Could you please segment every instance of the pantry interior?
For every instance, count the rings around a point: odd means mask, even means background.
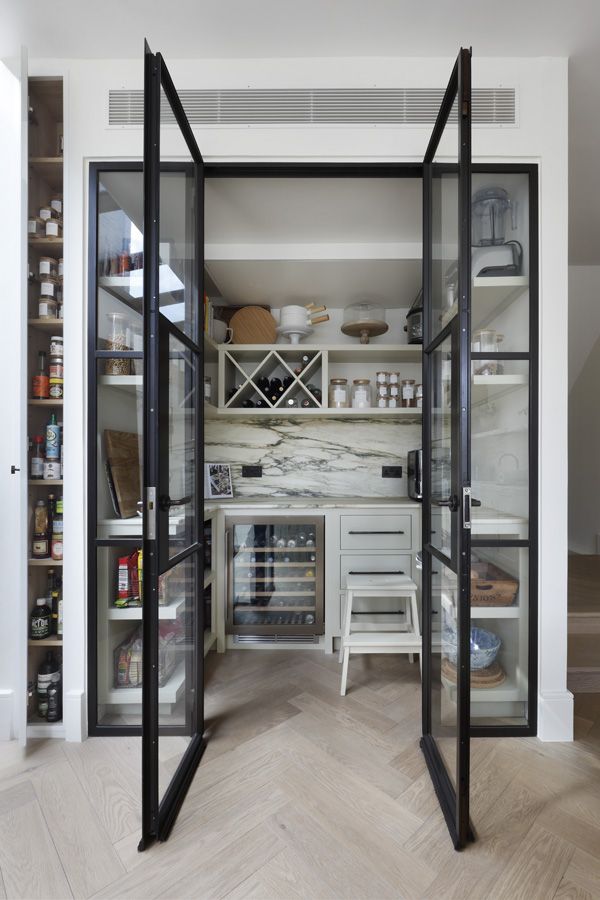
[[[421,505],[407,490],[407,452],[422,447],[422,407],[417,406],[416,386],[422,383],[422,347],[407,340],[406,317],[422,286],[422,174],[416,166],[302,167],[291,172],[272,166],[253,175],[252,166],[207,166],[204,201],[204,288],[210,308],[204,327],[204,463],[230,467],[233,497],[205,497],[204,652],[230,652],[282,647],[329,652],[338,648],[346,577],[352,571],[403,572],[420,581]],[[474,166],[472,190],[502,189],[510,202],[505,239],[520,242],[520,271],[478,274],[495,254],[489,251],[472,279],[473,339],[494,342],[473,349],[472,402],[473,493],[483,504],[475,510],[473,569],[481,583],[472,624],[493,634],[502,646],[493,671],[485,670],[471,691],[473,733],[536,733],[535,425],[537,404],[535,354],[537,308],[535,167],[523,165]],[[137,664],[119,685],[119,660],[135,651],[142,611],[135,591],[143,522],[137,515],[143,384],[141,293],[143,209],[143,178],[140,164],[112,162],[90,166],[90,346],[90,485],[89,532],[89,728],[91,734],[138,734],[142,712]],[[190,204],[190,169],[172,162],[161,176],[161,312],[175,323],[180,320],[189,254],[182,211]],[[161,723],[175,728],[185,722],[186,669],[172,649],[193,575],[183,570],[171,580],[159,604],[160,631],[164,644],[158,688]],[[266,307],[277,326],[283,308],[289,305],[325,307],[328,319],[294,345],[283,334],[270,343],[221,343],[233,307]],[[366,299],[381,307],[388,330],[364,344],[341,330],[348,307]],[[376,405],[377,372],[415,389],[413,403]],[[433,262],[442,318],[450,316],[451,249],[443,248]],[[330,382],[368,380],[369,406],[337,405]],[[170,368],[171,397],[185,406],[185,366]],[[450,191],[439,196],[445,222],[457,213]],[[453,697],[452,672],[437,672],[440,693]],[[447,477],[442,434],[437,449],[440,490]],[[182,507],[170,511],[169,530],[174,536],[186,517]],[[171,452],[186,454],[181,435],[171,441]],[[187,494],[186,480],[173,484],[172,497]],[[446,588],[440,582],[436,593],[441,612]],[[123,465],[135,478],[120,484]],[[167,427],[174,436],[179,426],[173,414]],[[393,625],[394,617],[382,612],[377,621]],[[119,572],[127,581],[119,597]]]

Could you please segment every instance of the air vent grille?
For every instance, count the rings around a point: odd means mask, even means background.
[[[443,89],[367,89],[231,90],[181,90],[179,94],[191,125],[336,125],[429,125],[434,123],[443,95]],[[473,123],[477,125],[513,125],[516,121],[516,92],[514,88],[487,88],[473,90]],[[143,122],[143,90],[109,90],[109,126],[141,126]],[[164,94],[162,100],[162,122],[173,123],[174,119]]]

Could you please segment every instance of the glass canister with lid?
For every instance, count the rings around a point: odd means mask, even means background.
[[[416,407],[416,402],[415,379],[403,379],[401,383],[401,393],[400,397],[401,401],[400,405],[404,408],[409,408]]]
[[[370,379],[354,379],[352,389],[352,408],[356,408],[360,409],[365,408],[370,408],[372,404],[372,396]]]
[[[328,404],[330,408],[348,408],[350,405],[350,395],[347,378],[332,378],[329,383],[328,398]]]
[[[107,314],[109,326],[109,331],[108,336],[105,342],[105,348],[109,350],[125,352],[131,349],[128,339],[129,327],[129,319],[123,314],[114,312]],[[105,375],[129,375],[131,370],[131,362],[129,358],[111,358],[105,360]]]

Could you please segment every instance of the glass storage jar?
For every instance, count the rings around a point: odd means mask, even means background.
[[[107,317],[109,324],[108,336],[106,340],[106,349],[109,350],[125,352],[131,349],[128,342],[129,322],[128,318],[124,314],[118,313],[108,313]],[[116,358],[114,359],[106,359],[105,364],[105,374],[118,376],[129,375],[131,371],[131,360],[127,358]]]
[[[387,385],[383,384],[378,384],[376,390],[376,408],[387,408],[388,404],[389,394],[389,389]]]
[[[371,384],[369,379],[354,379],[352,389],[352,408],[370,408],[372,404]]]
[[[423,385],[419,383],[416,387],[416,404],[417,408],[423,408]]]
[[[403,379],[401,385],[401,406],[404,408],[416,407],[415,383],[415,379]]]
[[[349,393],[348,382],[346,378],[335,378],[330,380],[328,395],[328,404],[330,408],[349,408]]]

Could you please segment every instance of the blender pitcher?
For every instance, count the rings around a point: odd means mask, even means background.
[[[479,190],[474,194],[472,202],[472,242],[474,246],[485,246],[500,245],[505,243],[505,214],[510,208],[512,230],[516,230],[516,210],[515,205],[511,200],[507,191],[498,187],[487,187]]]

